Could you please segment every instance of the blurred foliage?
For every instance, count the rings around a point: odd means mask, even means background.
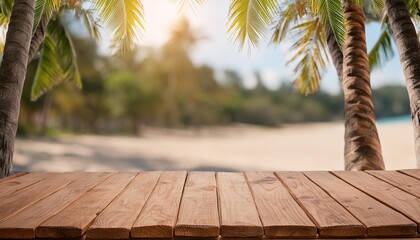
[[[275,90],[266,88],[258,72],[256,73],[257,85],[252,89],[245,88],[241,76],[233,70],[226,70],[221,78],[217,80],[213,69],[208,66],[196,66],[192,61],[189,52],[201,38],[194,35],[188,23],[184,21],[175,28],[171,39],[160,49],[142,48],[119,57],[102,55],[95,41],[71,35],[78,59],[78,66],[83,84],[82,91],[68,81],[60,85],[33,103],[30,99],[31,87],[39,60],[33,61],[28,70],[21,107],[19,134],[26,135],[66,132],[105,134],[115,133],[122,134],[140,134],[143,126],[174,128],[192,127],[197,128],[205,126],[240,123],[277,127],[284,123],[297,123],[341,120],[343,115],[343,98],[342,94],[332,95],[321,91],[309,96],[303,96],[294,90],[292,83],[284,84]],[[406,89],[399,86],[386,86],[373,91],[378,118],[409,114],[409,103]]]

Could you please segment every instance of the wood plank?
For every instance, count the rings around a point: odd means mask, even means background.
[[[415,222],[420,230],[420,199],[393,186],[368,174],[364,172],[358,172],[338,171],[332,173],[355,187],[383,203],[403,214]]]
[[[244,173],[217,173],[216,175],[218,191],[219,205],[220,227],[221,237],[263,237],[263,229],[256,206],[249,188],[244,177]]]
[[[216,176],[214,172],[190,172],[188,175],[183,194],[179,212],[178,219],[175,229],[175,235],[178,236],[201,237],[217,237],[220,233],[217,197]]]
[[[7,177],[0,178],[0,183],[4,182],[5,181],[9,181],[7,180],[13,179],[19,177],[20,177],[27,174],[27,172],[20,171],[22,172],[17,172],[16,174],[7,176]]]
[[[0,222],[3,222],[9,218],[16,214],[20,211],[26,208],[40,200],[47,197],[53,193],[64,187],[76,179],[81,176],[81,173],[63,173],[61,174],[54,175],[51,177],[43,180],[24,189],[24,191],[19,191],[12,194],[7,197],[0,200]]]
[[[0,224],[0,238],[13,238],[13,239],[35,238],[35,229],[43,222],[59,212],[96,185],[111,175],[110,173],[83,173],[81,177],[58,191],[26,208],[10,218],[6,221]]]
[[[36,238],[64,238],[81,237],[92,223],[98,214],[121,192],[125,189],[125,188],[138,173],[118,173],[111,176],[89,191],[57,214],[53,216],[36,228]]]
[[[317,228],[304,211],[290,194],[288,190],[283,185],[272,172],[247,172],[245,175],[252,192],[254,199],[264,230],[264,235],[267,237],[290,237],[295,238],[304,237],[304,238],[317,236]]]
[[[276,174],[279,178],[289,190],[293,196],[297,199],[302,207],[307,211],[310,216],[316,223],[321,237],[360,237],[366,235],[367,233],[366,227],[337,202],[310,180],[301,172],[276,172]]]
[[[399,170],[397,171],[402,173],[418,179],[420,179],[420,169],[408,169],[404,170]]]
[[[131,237],[152,238],[172,238],[174,235],[174,228],[177,217],[182,194],[186,177],[186,171],[179,171],[177,172],[163,172],[155,188],[147,201],[147,202],[133,226],[131,230]]]
[[[54,173],[43,173],[39,172],[41,173],[33,173],[27,174],[17,178],[11,178],[4,181],[0,183],[0,199],[6,197],[15,192],[16,192],[21,189],[25,188],[38,182],[54,175]]]
[[[161,172],[140,172],[126,188],[95,220],[88,230],[86,236],[93,239],[126,239],[130,238],[130,231],[141,210],[145,204],[151,193],[156,185],[161,174]]]
[[[328,172],[304,172],[305,175],[326,191],[332,197],[349,211],[367,227],[367,232],[368,236],[410,236],[416,234],[417,226],[415,223],[406,217],[355,188]]]
[[[407,175],[394,171],[365,171],[368,173],[399,188],[415,196],[420,198],[420,180],[417,179]]]

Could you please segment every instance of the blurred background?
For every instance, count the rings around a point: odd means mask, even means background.
[[[81,23],[70,13],[66,19],[76,50],[83,88],[79,90],[74,83],[64,82],[34,102],[29,99],[38,60],[33,61],[29,67],[21,108],[18,137],[16,146],[14,170],[37,171],[119,171],[142,170],[172,170],[176,169],[229,171],[250,170],[340,170],[344,168],[344,149],[343,98],[333,65],[325,72],[320,91],[311,95],[303,95],[293,88],[293,65],[287,65],[289,45],[271,46],[267,40],[259,46],[241,51],[229,39],[226,26],[229,1],[207,1],[196,10],[183,10],[169,1],[144,0],[145,18],[145,30],[143,38],[135,51],[121,56],[113,54],[105,33],[100,43],[91,39]],[[372,85],[380,138],[387,169],[416,168],[408,97],[398,59],[395,55],[390,61],[372,72]],[[369,49],[381,30],[378,23],[370,23],[367,28]]]

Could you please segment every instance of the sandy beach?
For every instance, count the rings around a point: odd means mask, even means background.
[[[16,143],[15,161],[14,170],[37,171],[126,171],[149,170],[200,170],[223,171],[262,170],[342,170],[344,165],[343,156],[343,143],[344,128],[342,123],[315,123],[307,124],[288,125],[281,128],[265,128],[250,126],[220,127],[197,130],[175,130],[145,129],[143,137],[83,135],[85,136],[64,136],[49,139],[43,138],[25,139],[19,138]],[[416,167],[411,123],[389,123],[377,125],[381,139],[386,169],[403,169]]]

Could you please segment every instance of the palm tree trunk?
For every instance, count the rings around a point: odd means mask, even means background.
[[[362,9],[355,4],[350,0],[345,0],[343,4],[347,35],[343,52],[344,56],[343,81],[343,88],[345,100],[345,166],[346,170],[354,170],[385,169],[381,151],[381,146],[376,127],[376,119],[374,111],[370,81],[370,70],[366,46],[365,23],[365,17]]]
[[[420,43],[414,26],[412,22],[404,0],[385,0],[385,6],[390,24],[398,50],[400,56],[400,60],[404,73],[409,97],[412,120],[414,130],[415,148],[417,163],[417,167],[420,167],[420,63]]]
[[[338,77],[341,84],[343,81],[343,54],[337,42],[334,34],[330,26],[329,26],[325,28],[327,43],[329,52],[332,58],[333,63],[337,72]]]
[[[14,145],[18,122],[21,96],[28,63],[28,55],[32,34],[32,30],[34,18],[34,10],[35,0],[15,0],[7,33],[4,51],[3,60],[0,66],[0,144],[0,178],[8,175],[11,170],[14,150]]]

